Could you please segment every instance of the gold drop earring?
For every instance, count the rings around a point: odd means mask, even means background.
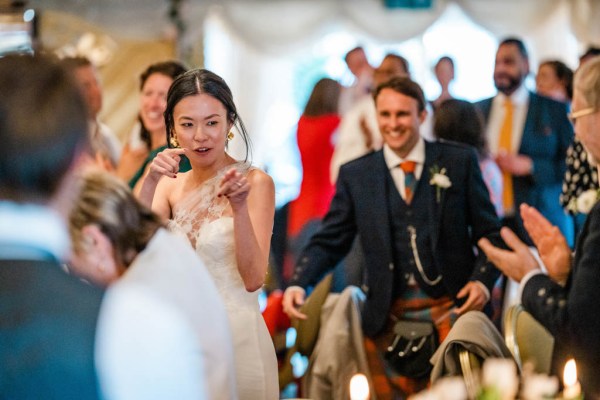
[[[171,134],[169,138],[169,143],[171,148],[179,148],[180,146],[176,136],[172,133]]]
[[[234,138],[234,134],[231,130],[227,135],[227,140],[230,141]]]

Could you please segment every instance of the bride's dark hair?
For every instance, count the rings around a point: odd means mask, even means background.
[[[238,114],[231,90],[226,83],[221,77],[210,71],[205,69],[193,69],[183,74],[176,78],[170,87],[167,97],[167,103],[164,115],[165,123],[167,130],[167,142],[171,147],[170,140],[174,127],[173,112],[174,108],[180,101],[186,97],[201,94],[207,94],[221,102],[226,109],[228,122],[232,123],[237,129],[245,143],[246,149],[245,161],[247,161],[251,150],[251,146],[250,139],[244,124],[241,118]]]

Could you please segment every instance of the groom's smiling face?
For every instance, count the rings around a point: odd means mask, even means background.
[[[376,99],[377,120],[384,142],[399,156],[405,158],[419,140],[419,128],[426,116],[426,111],[419,112],[417,100],[396,91],[390,88],[384,88],[379,93]]]

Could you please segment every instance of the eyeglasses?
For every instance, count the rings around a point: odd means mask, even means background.
[[[575,124],[576,120],[581,117],[595,113],[597,109],[592,107],[588,107],[577,111],[572,112],[567,114],[568,119],[570,120],[572,124]]]

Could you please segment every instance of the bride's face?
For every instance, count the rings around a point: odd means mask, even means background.
[[[192,164],[203,166],[211,165],[225,157],[226,136],[231,128],[231,124],[227,119],[227,113],[223,103],[211,96],[204,93],[183,98],[173,109],[173,117],[175,134],[180,146],[185,150],[185,154]]]

